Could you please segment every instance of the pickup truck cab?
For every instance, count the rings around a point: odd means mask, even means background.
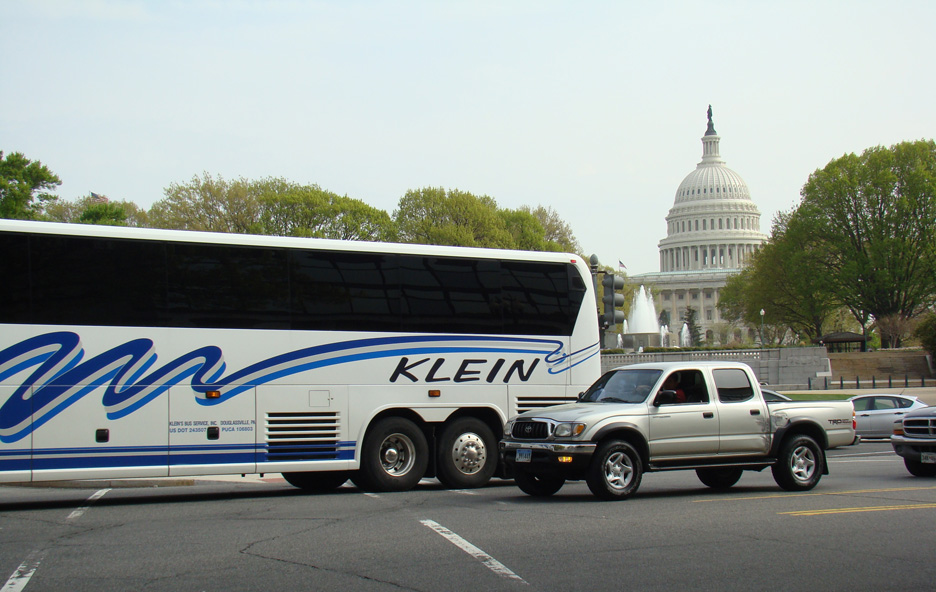
[[[811,402],[765,402],[756,378],[748,365],[732,362],[677,362],[637,364],[621,367],[606,373],[573,403],[529,411],[508,420],[500,446],[503,463],[512,471],[516,484],[529,495],[544,496],[555,494],[567,480],[585,480],[594,495],[607,500],[627,499],[637,491],[644,472],[694,469],[704,485],[721,490],[735,485],[744,470],[772,469],[774,479],[782,489],[796,491],[811,490],[828,471],[824,450],[855,442],[854,409],[849,401]]]

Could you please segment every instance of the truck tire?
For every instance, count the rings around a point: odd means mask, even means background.
[[[727,490],[737,483],[744,471],[739,468],[728,467],[724,468],[711,468],[697,469],[696,472],[698,477],[703,484],[711,488],[718,490]]]
[[[805,435],[797,435],[790,438],[782,444],[776,464],[772,466],[772,473],[777,484],[786,491],[803,491],[810,490],[817,485],[822,475],[824,458],[822,450],[815,440]]]
[[[561,477],[551,476],[542,476],[530,473],[524,470],[514,468],[514,480],[518,487],[526,494],[537,497],[547,497],[552,495],[559,491],[564,484],[565,479]]]
[[[367,431],[360,454],[360,470],[353,474],[351,479],[359,488],[369,491],[404,491],[412,489],[424,476],[428,465],[429,453],[426,437],[416,424],[407,419],[398,417],[387,417],[376,422]]]
[[[925,464],[919,461],[912,460],[908,458],[904,458],[904,462],[905,466],[911,475],[919,477],[932,477],[936,476],[936,464]]]
[[[477,488],[487,484],[495,472],[498,460],[497,449],[497,441],[491,429],[481,420],[470,417],[465,417],[456,420],[443,428],[440,434],[437,461],[438,478],[443,485],[449,488]]]
[[[626,499],[635,493],[639,487],[642,476],[642,460],[634,447],[625,441],[617,440],[609,440],[598,446],[587,472],[586,483],[593,494],[601,499],[610,501]]]
[[[330,472],[302,472],[282,473],[283,478],[290,484],[298,488],[311,492],[325,492],[334,490],[341,486],[351,477],[351,471],[332,471]]]

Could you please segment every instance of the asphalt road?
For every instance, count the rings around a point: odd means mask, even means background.
[[[692,472],[648,473],[636,497],[622,502],[598,502],[583,483],[569,483],[551,499],[528,498],[508,480],[471,491],[444,490],[434,481],[424,481],[414,492],[363,494],[349,483],[335,493],[307,496],[277,479],[221,482],[196,480],[189,486],[133,488],[0,487],[0,586],[0,590],[226,590],[416,590],[420,591],[537,590],[911,590],[934,589],[936,574],[936,480],[910,477],[887,443],[866,443],[829,452],[830,472],[812,492],[793,494],[778,489],[769,472],[745,474],[733,490],[719,494],[703,487]]]

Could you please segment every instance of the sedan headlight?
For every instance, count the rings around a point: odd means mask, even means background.
[[[555,426],[554,435],[557,437],[572,437],[580,435],[584,430],[586,426],[582,423],[560,423]]]

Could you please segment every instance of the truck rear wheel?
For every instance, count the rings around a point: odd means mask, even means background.
[[[301,472],[283,473],[282,476],[287,482],[295,487],[312,492],[324,492],[336,489],[345,483],[352,474],[348,471],[334,471],[330,472]]]
[[[376,422],[367,432],[360,453],[360,470],[351,476],[352,481],[362,489],[373,491],[405,491],[413,488],[426,473],[429,452],[426,437],[416,424],[409,420],[399,417],[387,417]]]
[[[823,472],[823,452],[814,439],[805,435],[798,435],[790,438],[782,444],[776,464],[772,466],[772,473],[777,484],[786,491],[803,491],[810,490],[818,484]]]
[[[635,493],[639,487],[642,476],[642,462],[635,448],[625,441],[615,440],[610,440],[598,446],[587,472],[586,483],[593,494],[601,499],[610,501],[626,499]]]
[[[530,473],[523,470],[514,468],[514,481],[521,490],[529,495],[539,497],[545,497],[550,496],[559,491],[564,484],[565,479],[561,477],[547,476],[542,476]]]
[[[497,464],[497,441],[491,429],[481,420],[471,417],[463,417],[444,427],[440,435],[437,461],[438,478],[443,485],[450,488],[475,488],[485,486],[494,474]]]
[[[936,464],[926,464],[906,458],[904,458],[904,464],[907,469],[913,476],[922,477],[932,477],[936,476]]]
[[[697,469],[696,472],[698,477],[703,484],[711,488],[718,490],[725,490],[730,488],[738,482],[743,472],[741,468],[713,468]]]

